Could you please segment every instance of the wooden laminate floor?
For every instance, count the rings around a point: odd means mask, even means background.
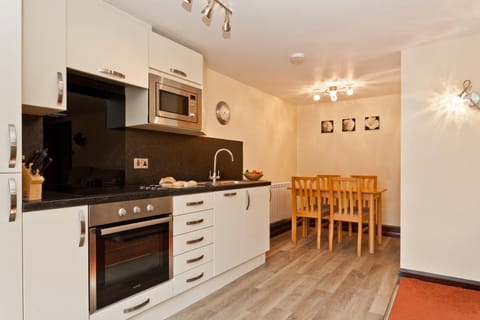
[[[356,236],[344,235],[342,244],[335,243],[334,253],[328,252],[328,241],[323,237],[322,249],[318,250],[315,245],[315,233],[311,232],[305,240],[300,238],[295,247],[291,242],[291,234],[288,232],[271,239],[271,249],[267,254],[267,263],[171,317],[170,319],[276,319],[333,319],[364,320],[382,319],[397,281],[399,268],[400,242],[398,238],[384,237],[382,245],[377,245],[375,255],[368,254],[368,237],[364,236],[362,257],[356,257]],[[328,232],[322,232],[324,236]]]

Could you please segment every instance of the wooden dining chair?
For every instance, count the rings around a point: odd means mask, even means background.
[[[315,226],[317,234],[317,248],[320,249],[321,245],[321,237],[322,219],[323,217],[328,224],[328,221],[330,206],[327,200],[323,199],[320,194],[320,190],[327,190],[329,185],[323,185],[321,181],[318,177],[300,177],[294,176],[291,183],[292,189],[292,241],[295,245],[297,241],[297,218],[302,218],[302,236],[306,237],[308,226],[308,219],[311,218],[315,219]]]
[[[334,225],[336,221],[338,226],[337,236],[340,243],[342,240],[342,222],[357,223],[358,228],[357,229],[357,255],[361,257],[362,251],[362,234],[364,230],[363,226],[363,222],[367,222],[366,230],[368,227],[368,210],[364,210],[361,203],[362,202],[360,180],[356,178],[332,178],[330,192],[330,212],[329,235],[329,250],[333,252]]]
[[[376,190],[377,188],[377,176],[369,175],[352,175],[349,177],[354,178],[358,178],[360,181],[360,187],[362,191],[365,190]],[[363,208],[369,208],[370,204],[374,206],[375,213],[376,211],[376,202],[371,204],[369,202],[368,198],[362,200],[362,204]],[[350,222],[348,228],[349,236],[353,235],[352,234],[352,226]],[[376,216],[375,219],[377,219]]]

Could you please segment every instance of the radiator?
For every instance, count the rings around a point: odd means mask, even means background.
[[[284,182],[282,183],[276,183],[271,185],[271,192],[270,215],[270,223],[274,223],[278,221],[291,218],[291,190],[288,189],[292,183],[288,182]]]

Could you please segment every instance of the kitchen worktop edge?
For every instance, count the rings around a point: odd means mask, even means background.
[[[142,190],[134,191],[129,191],[110,194],[104,194],[86,195],[82,196],[69,194],[57,194],[53,199],[49,199],[49,193],[45,191],[43,200],[29,201],[23,201],[23,212],[53,209],[76,206],[99,204],[100,203],[115,202],[169,196],[174,196],[191,194],[236,189],[265,186],[271,185],[271,181],[261,181],[244,181],[240,184],[226,185],[208,186],[185,188],[162,188],[161,190],[151,191]]]

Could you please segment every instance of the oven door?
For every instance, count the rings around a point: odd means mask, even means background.
[[[111,226],[90,228],[90,313],[136,293],[168,280],[172,278],[172,216],[157,218]]]

